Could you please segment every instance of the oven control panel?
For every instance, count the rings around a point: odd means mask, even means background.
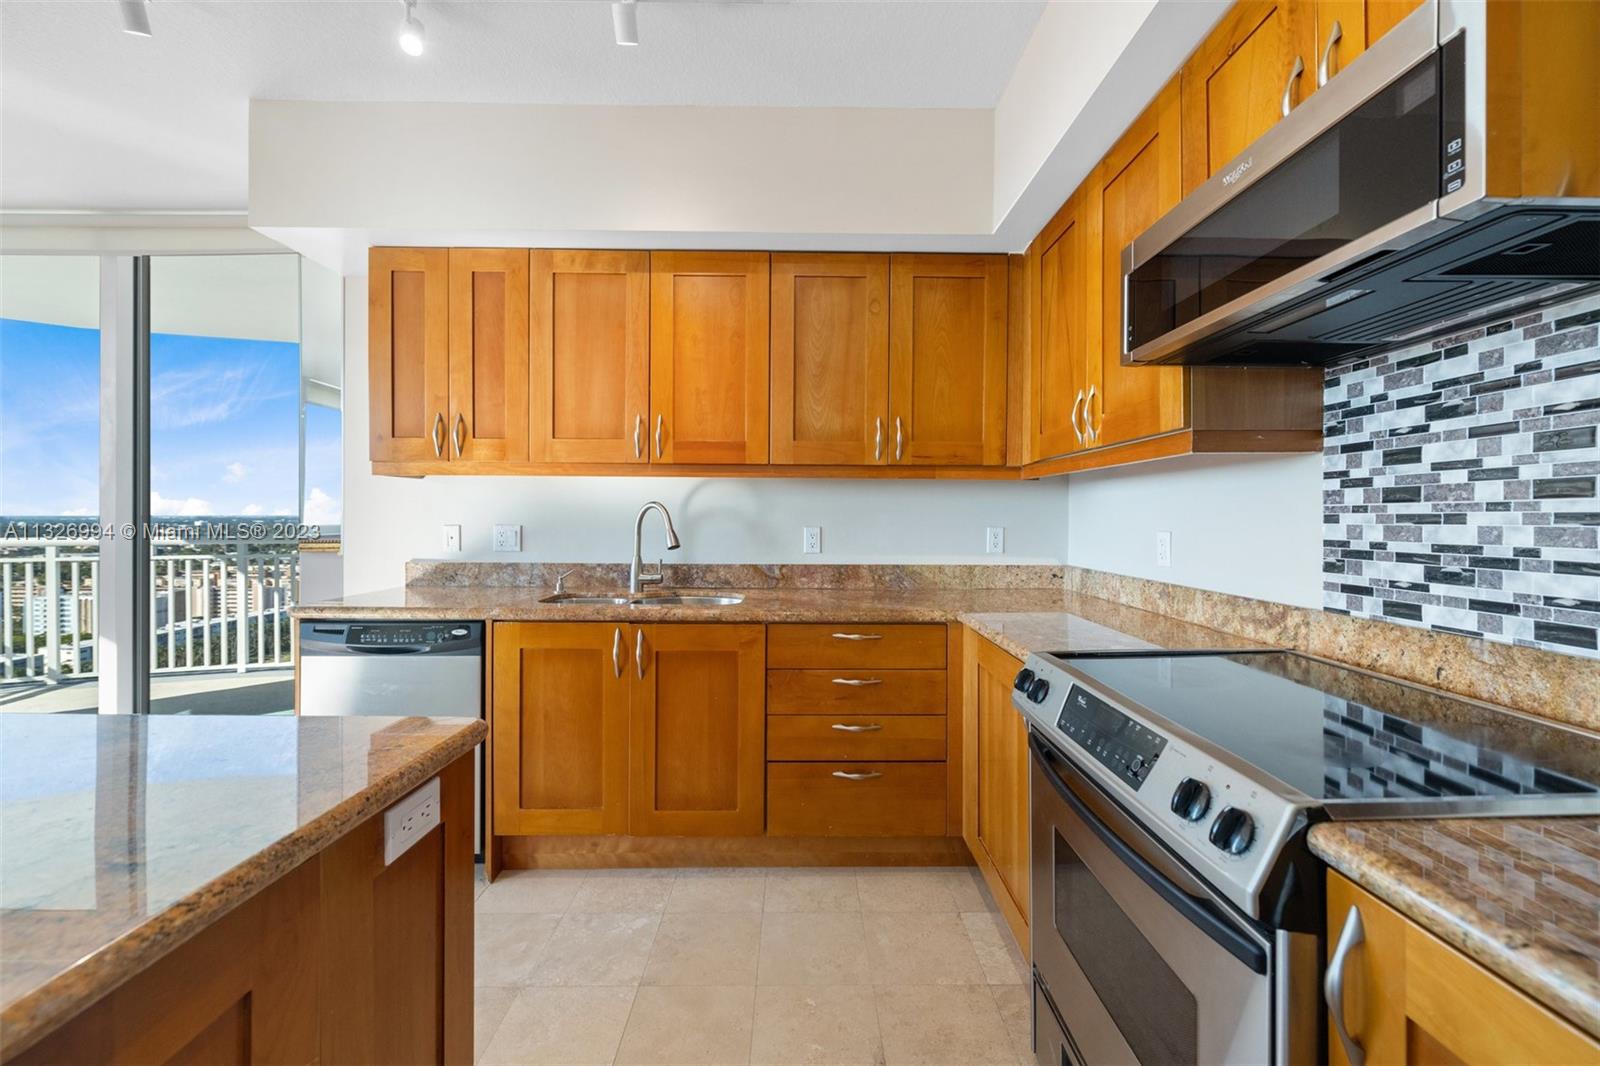
[[[1069,690],[1056,724],[1060,731],[1083,747],[1085,751],[1137,792],[1141,788],[1168,743],[1165,737],[1142,725],[1080,685],[1074,684]]]

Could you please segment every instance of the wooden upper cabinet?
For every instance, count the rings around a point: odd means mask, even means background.
[[[923,465],[1003,465],[1005,458],[1007,367],[1007,266],[1005,256],[906,254],[891,256],[890,389],[886,450],[892,462]]]
[[[493,672],[493,802],[495,832],[503,834],[621,834],[627,831],[629,697],[632,639],[630,626],[601,623],[502,623],[495,625]]]
[[[531,257],[531,458],[537,462],[644,463],[649,460],[649,254],[641,251],[533,250]]]
[[[1137,439],[1183,428],[1187,422],[1185,370],[1179,367],[1124,366],[1122,359],[1123,335],[1123,295],[1121,261],[1123,248],[1180,200],[1180,135],[1178,82],[1174,79],[1136,120],[1103,160],[1091,180],[1091,202],[1088,206],[1091,245],[1098,257],[1100,278],[1099,383],[1084,406],[1095,447]]]
[[[447,249],[373,248],[369,251],[369,344],[370,458],[374,461],[424,461],[444,458],[447,454],[449,395],[449,254]]]
[[[768,459],[769,296],[769,254],[764,252],[656,252],[651,255],[650,431],[654,460],[682,464],[765,464]]]
[[[636,626],[624,666],[633,677],[631,748],[630,832],[635,835],[707,836],[760,835],[764,829],[764,750],[765,629],[762,625],[667,624]]]
[[[450,249],[449,254],[449,447],[453,459],[514,462],[527,460],[529,447],[529,324],[528,251],[524,249]]]
[[[885,462],[889,454],[888,400],[889,378],[889,259],[887,255],[773,253],[771,268],[771,461],[778,464],[869,465]]]
[[[1305,62],[1314,67],[1318,78],[1306,84],[1308,90],[1314,85],[1320,89],[1323,68],[1330,79],[1391,29],[1406,16],[1422,4],[1423,0],[1318,0],[1315,4],[1316,20],[1314,51],[1315,65],[1309,56]]]
[[[1100,264],[1089,244],[1087,210],[1090,197],[1082,188],[1072,196],[1031,245],[1028,254],[1026,281],[1032,287],[1030,345],[1026,395],[1027,415],[1027,458],[1037,460],[1065,454],[1088,446],[1083,419],[1090,389],[1100,385],[1099,332]]]
[[[1316,82],[1315,3],[1311,0],[1241,0],[1233,6],[1182,68],[1183,190],[1190,191],[1225,166],[1282,117],[1286,91],[1291,108],[1310,94]]]

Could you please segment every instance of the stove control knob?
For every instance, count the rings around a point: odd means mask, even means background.
[[[1188,822],[1199,822],[1210,809],[1211,795],[1207,786],[1199,780],[1192,778],[1184,778],[1175,790],[1170,801],[1170,809]]]
[[[1231,855],[1241,855],[1248,850],[1253,842],[1255,828],[1252,817],[1248,813],[1233,807],[1227,807],[1222,810],[1212,824],[1209,834],[1210,841],[1220,849]]]
[[[1035,677],[1029,685],[1027,691],[1027,698],[1035,703],[1041,703],[1045,700],[1050,688],[1048,680],[1042,677]]]
[[[1014,682],[1014,689],[1021,692],[1026,692],[1029,686],[1034,680],[1036,675],[1031,669],[1023,668],[1016,676]]]

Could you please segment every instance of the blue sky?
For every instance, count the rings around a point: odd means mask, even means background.
[[[152,511],[156,515],[298,514],[298,345],[280,342],[158,334],[151,339]],[[0,514],[59,515],[94,514],[98,509],[99,343],[96,330],[0,318]],[[307,418],[307,521],[335,523],[340,509],[338,412],[312,407]]]

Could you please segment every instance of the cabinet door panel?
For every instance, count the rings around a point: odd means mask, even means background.
[[[632,661],[631,734],[632,756],[630,831],[636,835],[760,835],[764,827],[763,767],[765,762],[763,689],[765,662],[762,625],[670,624],[636,627]]]
[[[494,647],[494,798],[497,834],[595,834],[627,831],[628,677],[618,677],[618,667],[630,665],[630,627],[601,623],[502,623],[496,625]]]
[[[531,259],[532,458],[536,461],[622,463],[648,462],[649,340],[649,255],[644,252],[534,250]]]
[[[1081,192],[1074,194],[1039,237],[1030,251],[1029,278],[1035,288],[1036,326],[1033,331],[1028,397],[1031,459],[1049,458],[1086,447],[1082,417],[1090,386],[1099,384],[1098,314],[1099,276],[1097,258],[1089,252],[1084,208],[1089,197]]]
[[[1007,270],[1004,256],[896,255],[891,257],[890,422],[887,449],[891,461],[919,465],[1002,465],[1005,459]]]
[[[1002,911],[1013,924],[1013,931],[1022,943],[1029,912],[1029,872],[1030,838],[1026,725],[1011,703],[1012,681],[1023,663],[969,630],[964,636],[965,733],[964,756],[968,808],[963,817],[963,833],[1002,904]]]
[[[529,376],[528,345],[528,251],[520,249],[450,249],[450,449],[454,459],[522,462],[528,458]]]
[[[1183,67],[1184,189],[1191,189],[1222,168],[1282,117],[1282,97],[1287,86],[1292,107],[1309,95],[1315,84],[1315,4],[1285,0],[1246,0],[1233,7]],[[1297,58],[1304,69],[1298,77],[1291,78]]]
[[[373,248],[369,254],[370,457],[372,461],[432,461],[446,456],[446,421],[449,416],[449,252],[445,249]]]
[[[692,464],[762,464],[768,460],[769,292],[769,257],[767,253],[656,252],[651,257],[650,432],[655,443],[654,461]]]
[[[803,255],[778,253],[772,257],[772,403],[771,458],[774,463],[867,465],[884,462],[888,455],[886,431],[888,382],[888,255]]]
[[[1123,322],[1121,256],[1126,245],[1179,201],[1179,170],[1178,85],[1174,81],[1133,124],[1100,165],[1095,177],[1096,189],[1091,222],[1098,247],[1101,274],[1100,383],[1092,402],[1085,404],[1086,417],[1091,418],[1092,444],[1097,446],[1127,441],[1183,428],[1187,421],[1184,369],[1123,365]]]

